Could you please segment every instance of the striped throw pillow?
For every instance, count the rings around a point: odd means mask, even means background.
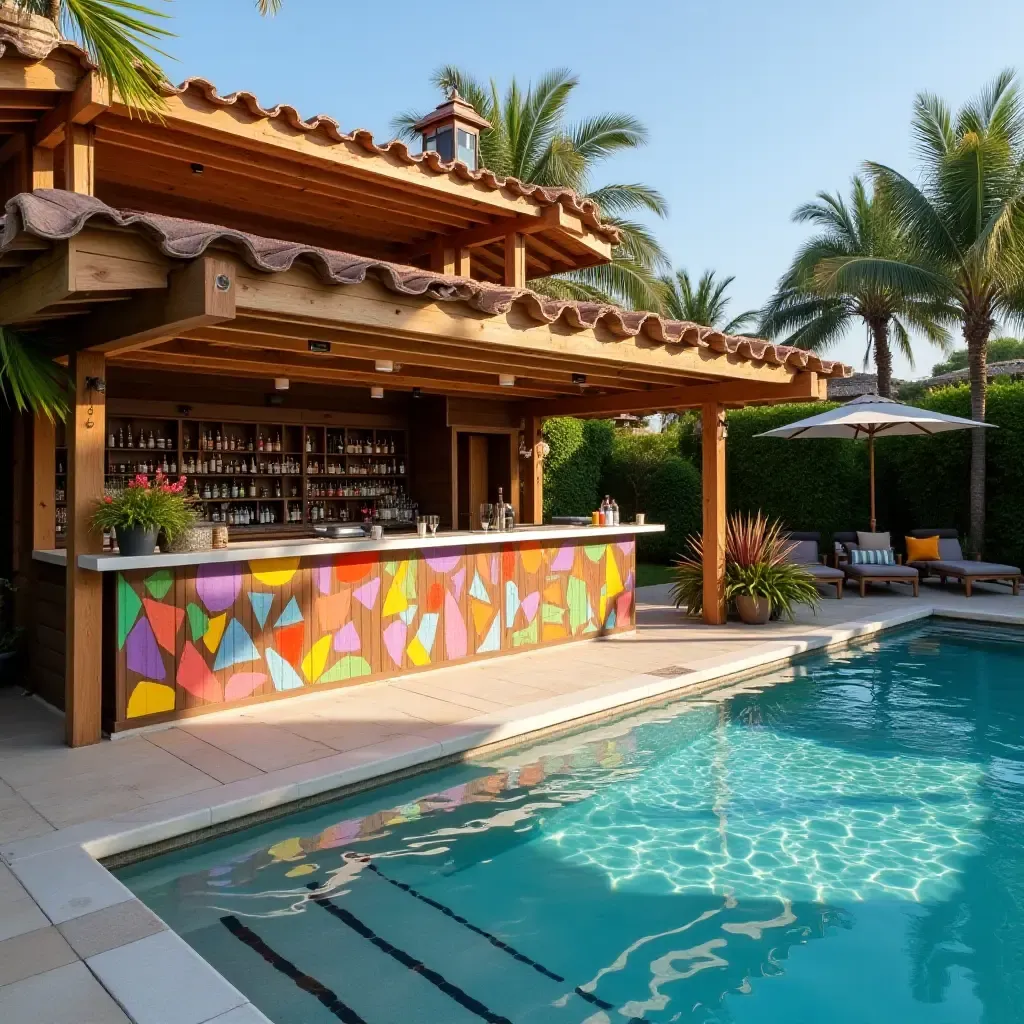
[[[850,553],[851,564],[886,565],[895,565],[895,560],[892,549],[867,550],[858,548],[854,548]]]

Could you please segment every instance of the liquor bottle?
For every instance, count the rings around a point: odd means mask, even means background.
[[[187,429],[183,431],[183,449],[188,450],[190,447],[190,435]]]
[[[108,438],[108,448],[115,448],[115,437],[112,426]]]
[[[619,507],[616,500],[612,499],[611,505],[612,517],[612,525],[620,525],[620,514]]]
[[[132,431],[130,423],[128,426],[127,439],[127,448],[132,449],[134,448],[134,445]]]
[[[155,440],[153,431],[151,429],[149,436],[147,448],[149,449],[156,449]]]
[[[281,435],[278,431],[276,438],[274,446],[274,450],[277,454],[282,452],[282,444]]]
[[[395,450],[394,439],[392,439],[390,443],[389,450],[389,454],[393,456],[395,454]]]
[[[162,461],[161,466],[161,470],[164,474],[168,474],[170,471],[170,467],[167,459],[165,455]]]

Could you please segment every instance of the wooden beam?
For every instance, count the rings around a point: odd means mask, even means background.
[[[54,185],[54,150],[48,149],[33,146],[32,153],[32,178],[31,185],[32,189],[52,189]]]
[[[522,522],[538,524],[543,523],[543,465],[542,448],[543,440],[542,427],[543,421],[541,417],[536,415],[528,415],[525,420],[525,442],[532,455],[523,468],[524,477],[522,517]]]
[[[0,148],[0,166],[6,165],[10,160],[21,157],[25,152],[27,143],[25,133],[18,132],[7,139]]]
[[[34,145],[42,148],[53,149],[66,139],[69,124],[84,125],[90,123],[110,107],[110,93],[108,85],[94,72],[88,72],[72,94],[58,106],[47,113],[36,123],[34,134]]]
[[[726,565],[726,485],[724,409],[715,402],[702,405],[702,485],[703,507],[703,617],[705,624],[721,625],[726,623],[725,569]]]
[[[234,264],[226,260],[204,256],[172,272],[166,290],[146,293],[116,307],[96,311],[84,322],[76,337],[77,346],[112,355],[149,347],[174,338],[189,330],[213,325],[232,319],[235,313]]]
[[[95,163],[94,132],[91,126],[71,123],[67,126],[64,144],[65,164],[64,190],[80,194],[95,195]]]
[[[75,392],[67,423],[68,443],[66,622],[65,719],[67,744],[74,747],[98,742],[101,738],[102,664],[103,637],[102,622],[102,574],[78,568],[78,555],[102,551],[102,535],[91,528],[91,516],[95,503],[103,495],[105,447],[105,394],[87,388],[87,378],[105,376],[105,358],[102,353],[82,352],[71,356],[71,371]]]
[[[68,297],[72,290],[71,274],[67,243],[58,243],[54,250],[38,258],[27,266],[16,272],[0,284],[0,324],[6,325],[25,321],[46,308]]]
[[[518,231],[505,236],[504,245],[504,283],[506,287],[525,288],[527,280],[526,253],[526,243],[525,236]]]
[[[504,240],[510,233],[518,232],[523,234],[549,230],[558,226],[561,207],[556,204],[544,209],[540,215],[523,215],[495,220],[487,224],[442,235],[436,239],[410,246],[402,255],[402,259],[410,262],[422,256],[432,253],[436,247],[453,248],[469,248]]]
[[[21,90],[32,90],[54,92],[72,92],[86,73],[86,69],[53,55],[41,61],[9,58],[5,55],[0,62],[0,89]]]
[[[55,432],[55,423],[43,414],[36,414],[32,419],[32,498],[31,545],[33,550],[50,550],[56,547],[55,528],[55,496],[54,492],[56,471]]]
[[[492,189],[480,183],[463,181],[448,172],[436,172],[423,162],[407,163],[394,154],[373,154],[357,141],[332,139],[323,131],[312,132],[296,129],[283,118],[256,117],[244,106],[216,106],[192,90],[168,98],[160,116],[166,124],[215,140],[229,138],[237,145],[250,149],[286,152],[296,161],[311,161],[320,166],[332,166],[353,176],[380,181],[422,194],[439,193],[462,200],[466,205],[485,213],[509,212],[539,215],[542,208],[535,202],[505,189]],[[128,117],[128,109],[115,103],[112,112]]]
[[[698,384],[669,388],[658,388],[606,395],[590,395],[555,400],[546,407],[536,406],[531,408],[531,412],[548,416],[563,415],[584,417],[613,415],[623,413],[649,414],[698,407],[711,400],[724,405],[773,404],[796,401],[817,401],[820,396],[819,376],[811,370],[793,373],[791,380],[785,383],[761,383],[754,381],[732,381]]]
[[[240,265],[237,304],[240,313],[287,322],[344,328],[370,334],[418,339],[426,343],[437,341],[502,346],[510,350],[562,356],[581,372],[598,365],[667,371],[683,379],[689,376],[708,379],[747,379],[788,384],[794,373],[790,367],[768,365],[706,347],[661,343],[645,336],[631,337],[613,332],[612,326],[601,323],[594,329],[577,327],[560,319],[552,324],[539,322],[516,304],[507,313],[490,316],[460,302],[430,302],[418,297],[394,294],[376,281],[340,286],[323,284],[311,270],[301,266],[280,274],[266,275]]]

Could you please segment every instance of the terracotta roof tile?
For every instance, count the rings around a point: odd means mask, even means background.
[[[650,312],[630,311],[606,304],[547,298],[529,290],[504,287],[289,241],[265,238],[220,226],[171,217],[113,209],[94,197],[57,190],[39,190],[16,196],[9,201],[0,228],[0,254],[23,232],[50,241],[71,238],[93,220],[131,229],[148,237],[167,257],[193,260],[213,246],[231,249],[251,267],[269,273],[284,272],[297,263],[308,266],[327,284],[358,284],[370,277],[395,293],[441,301],[460,301],[489,316],[505,314],[514,306],[537,322],[550,324],[560,320],[573,328],[601,328],[620,338],[642,336],[656,343],[706,348],[748,360],[814,371],[827,377],[846,377],[853,371],[840,362],[825,360],[813,353],[752,338],[732,336],[693,323],[667,319]]]
[[[502,177],[487,169],[473,171],[463,162],[444,162],[436,152],[411,153],[405,142],[398,140],[378,144],[369,130],[361,129],[345,132],[334,118],[322,113],[305,120],[294,107],[286,104],[264,107],[252,92],[242,91],[221,96],[214,84],[200,77],[192,77],[176,86],[164,82],[162,89],[165,96],[196,92],[213,105],[224,108],[240,106],[254,117],[282,121],[294,130],[322,136],[336,143],[353,143],[369,153],[390,158],[407,165],[422,165],[436,174],[444,174],[461,181],[479,183],[494,191],[505,191],[516,197],[525,197],[546,206],[560,204],[566,211],[579,217],[592,231],[613,244],[619,243],[620,231],[613,226],[602,222],[600,207],[594,200],[580,197],[570,188],[543,186],[522,182],[512,177]],[[94,69],[95,65],[86,51],[74,44],[39,30],[35,23],[46,19],[34,18],[31,32],[0,19],[0,58],[8,46],[21,56],[38,60],[57,50],[77,61],[85,68]]]

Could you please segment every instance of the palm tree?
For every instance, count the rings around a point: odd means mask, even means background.
[[[67,37],[81,44],[96,62],[100,73],[117,92],[128,107],[141,112],[156,112],[163,103],[158,87],[165,77],[155,55],[166,56],[157,46],[173,34],[158,22],[170,15],[132,0],[13,0],[14,7],[47,18]],[[257,8],[262,15],[276,14],[283,0],[256,0]]]
[[[899,223],[915,243],[916,258],[902,260],[862,258],[837,271],[845,278],[934,297],[951,305],[967,346],[970,375],[972,419],[985,420],[987,344],[998,321],[1024,324],[1024,110],[1012,71],[1004,71],[976,98],[953,115],[946,103],[932,94],[920,94],[915,101],[912,128],[924,171],[920,186],[888,166],[868,164],[878,189],[883,189]],[[985,431],[973,430],[970,479],[970,546],[981,553],[984,537],[985,507]]]
[[[856,279],[847,271],[851,264],[862,260],[893,261],[912,259],[915,255],[892,206],[877,189],[870,193],[861,177],[853,177],[849,201],[838,195],[820,192],[815,201],[802,205],[793,213],[793,221],[814,224],[820,231],[803,244],[761,315],[760,331],[769,338],[785,335],[785,343],[815,351],[826,348],[841,339],[856,320],[864,324],[868,338],[865,366],[873,356],[877,372],[878,394],[891,397],[893,345],[913,365],[910,329],[914,328],[945,351],[949,342],[941,321],[949,311],[930,292],[922,295],[886,282]]]
[[[686,270],[680,269],[673,275],[665,275],[660,279],[664,289],[662,309],[666,316],[713,328],[725,334],[736,334],[755,321],[758,315],[758,310],[748,310],[726,321],[728,307],[731,300],[725,293],[735,279],[732,275],[717,282],[715,271],[708,270],[703,273],[695,288]]]
[[[660,299],[657,273],[668,265],[664,253],[648,229],[628,216],[642,210],[664,216],[668,208],[661,194],[644,184],[609,184],[593,188],[591,181],[596,165],[613,154],[645,145],[647,131],[637,119],[627,114],[603,113],[569,125],[566,106],[579,80],[566,69],[553,70],[523,91],[514,77],[502,97],[493,78],[486,87],[455,66],[443,66],[435,72],[431,81],[447,96],[454,89],[493,125],[480,138],[480,164],[500,175],[543,186],[567,187],[599,204],[605,221],[621,229],[621,241],[614,251],[611,263],[534,281],[532,287],[550,296],[616,302],[638,308],[656,308]],[[402,138],[415,139],[413,127],[421,114],[407,111],[393,119],[392,127]]]

